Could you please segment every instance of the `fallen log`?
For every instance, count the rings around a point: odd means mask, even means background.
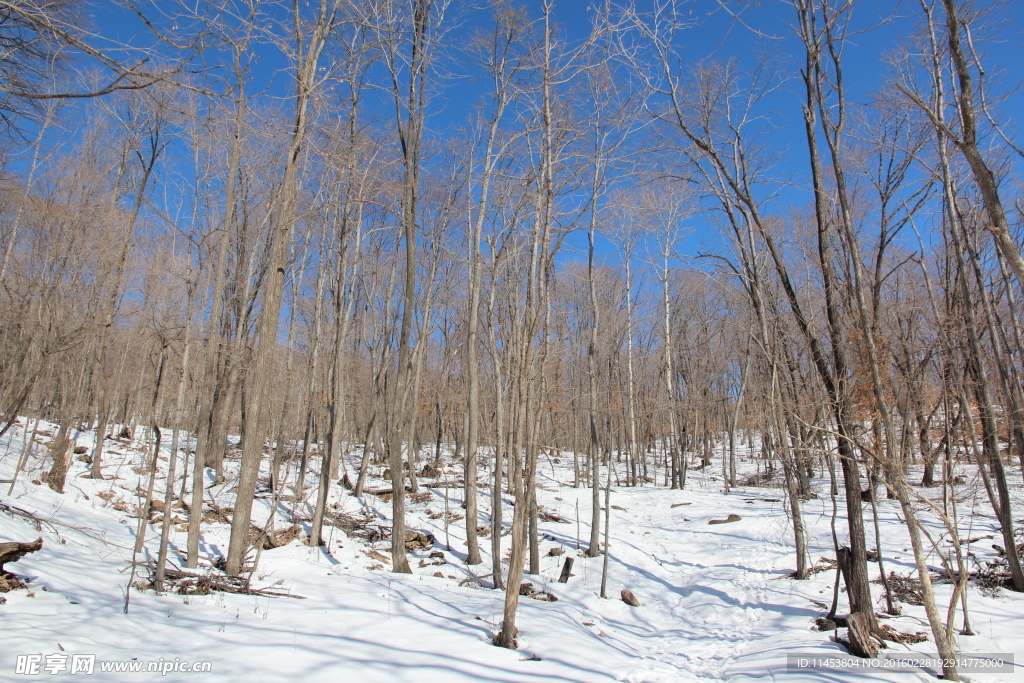
[[[388,487],[390,488],[384,488],[374,489],[364,488],[363,491],[364,494],[368,494],[376,496],[393,495],[395,489]],[[406,485],[405,490],[407,492],[412,492],[411,486]]]
[[[460,587],[472,582],[478,582],[484,579],[492,577],[494,573],[488,573],[488,574],[476,576],[470,576],[460,580],[458,584]]]
[[[26,587],[25,583],[18,577],[12,573],[5,571],[3,565],[10,562],[15,562],[27,554],[38,551],[42,546],[42,537],[31,543],[13,542],[0,543],[0,593],[5,593]],[[5,598],[0,597],[0,604],[5,603]]]
[[[4,566],[7,563],[12,563],[17,561],[26,555],[37,551],[41,549],[43,542],[41,537],[33,542],[8,542],[0,543],[0,575],[6,574]]]
[[[723,524],[736,522],[741,520],[740,516],[736,514],[730,514],[727,518],[723,519],[713,519],[708,521],[708,525]]]

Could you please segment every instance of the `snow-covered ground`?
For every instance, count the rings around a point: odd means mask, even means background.
[[[189,596],[131,589],[128,613],[124,611],[137,518],[132,515],[148,480],[142,443],[106,443],[105,481],[89,479],[87,465],[76,459],[63,496],[38,483],[46,449],[39,445],[9,497],[0,484],[0,501],[43,519],[41,528],[24,516],[0,511],[0,541],[45,539],[43,549],[7,567],[29,581],[27,590],[11,591],[0,609],[4,632],[0,654],[0,680],[201,680],[410,682],[509,681],[630,681],[635,683],[702,680],[891,681],[934,680],[934,670],[811,668],[787,671],[787,654],[846,657],[836,633],[813,630],[830,603],[835,570],[820,571],[804,582],[786,577],[794,568],[791,527],[781,489],[742,487],[726,495],[716,472],[691,471],[686,489],[613,487],[608,600],[599,597],[602,558],[583,557],[589,533],[591,491],[572,488],[572,468],[549,460],[541,466],[539,503],[570,523],[542,522],[542,574],[524,578],[558,598],[554,602],[520,599],[518,651],[491,646],[501,618],[503,593],[459,581],[468,577],[462,520],[444,526],[445,491],[450,514],[462,516],[460,489],[429,489],[421,502],[410,502],[407,526],[435,535],[435,547],[411,553],[412,575],[392,575],[378,557],[388,552],[389,540],[371,544],[328,526],[326,548],[310,548],[297,541],[263,553],[251,585],[291,594],[288,598],[216,593]],[[1024,664],[1024,596],[1004,590],[993,597],[972,586],[967,597],[975,635],[957,638],[962,653],[1010,653]],[[971,545],[979,560],[991,560],[1000,541],[982,493],[970,476],[960,491],[961,537],[995,536]],[[886,570],[906,575],[915,567],[896,503],[883,500],[878,503]],[[804,503],[813,560],[834,556],[829,528],[832,507],[825,482],[815,482],[821,497]],[[386,527],[390,504],[371,495],[361,502],[332,484],[337,510],[372,515]],[[0,440],[0,479],[13,474],[24,438],[21,425]],[[205,523],[201,553],[211,560],[227,552],[228,524]],[[903,604],[903,615],[883,621],[903,633],[929,632],[922,608]],[[102,662],[178,663],[178,669],[162,674],[100,671]],[[229,507],[237,461],[228,461],[228,482],[211,486],[211,497]],[[963,673],[966,681],[1024,681],[1020,666],[1008,673]],[[183,568],[186,533],[173,527],[171,564]],[[556,583],[564,557],[546,554],[559,546],[576,561],[568,584]],[[906,646],[890,642],[887,654],[935,653],[930,641]],[[39,674],[17,674],[19,655],[41,655]],[[74,656],[95,655],[94,673],[70,673]],[[148,530],[145,554],[155,557],[159,535],[159,524]],[[269,515],[269,498],[258,498],[253,517],[258,524]],[[209,673],[182,672],[180,662],[209,662]],[[643,604],[632,608],[619,599],[620,589],[630,589]],[[283,502],[277,528],[287,528],[292,502]],[[43,423],[39,442],[48,443],[57,428]],[[79,433],[77,444],[92,447],[93,433]],[[943,612],[951,587],[937,586]],[[740,522],[708,525],[731,514],[740,515]],[[472,571],[488,573],[490,559]],[[47,673],[47,663],[67,668]]]

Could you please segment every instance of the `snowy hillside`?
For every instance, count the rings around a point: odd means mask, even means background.
[[[43,540],[43,548],[6,567],[27,583],[27,589],[9,591],[0,610],[4,627],[0,680],[330,681],[335,682],[603,681],[658,682],[710,680],[845,681],[934,681],[934,671],[809,668],[787,672],[787,653],[846,656],[834,637],[846,631],[816,631],[815,621],[829,610],[836,570],[820,558],[835,558],[829,529],[832,509],[826,480],[814,483],[820,497],[804,502],[813,562],[826,568],[804,581],[793,581],[792,533],[782,489],[746,486],[725,494],[714,472],[691,471],[686,489],[613,487],[608,600],[599,597],[602,558],[584,558],[591,508],[589,489],[572,488],[572,470],[546,461],[540,472],[539,504],[567,522],[541,522],[543,573],[524,579],[558,600],[521,600],[519,650],[504,650],[490,644],[500,622],[503,594],[465,579],[489,572],[490,562],[466,568],[460,489],[426,489],[409,502],[408,527],[433,536],[433,546],[411,552],[412,576],[387,572],[389,543],[328,527],[326,549],[303,546],[310,510],[306,504],[296,510],[302,535],[287,545],[262,552],[250,586],[283,596],[213,593],[186,595],[130,588],[127,615],[125,605],[140,497],[148,479],[142,442],[108,441],[104,481],[89,479],[86,463],[75,461],[64,496],[37,482],[55,426],[43,424],[35,451],[10,494],[1,496],[0,542]],[[1015,653],[1024,664],[1024,596],[1005,590],[983,593],[973,584],[967,599],[974,635],[957,638],[962,653]],[[906,576],[916,570],[894,501],[878,501],[886,570]],[[370,494],[361,502],[333,484],[334,519],[354,519],[387,531],[390,505]],[[999,535],[970,476],[960,489],[962,539]],[[211,563],[226,552],[229,525],[212,514],[203,528],[202,553]],[[20,425],[0,440],[0,479],[13,475],[25,437]],[[929,632],[922,607],[901,604],[903,615],[882,621],[902,633]],[[134,662],[178,663],[165,674],[100,671],[101,662]],[[1024,681],[1020,666],[1011,673],[963,673],[967,681]],[[183,568],[184,525],[173,526],[171,565]],[[231,469],[226,483],[210,485],[210,497],[220,508],[231,505]],[[928,641],[906,645],[889,642],[888,654],[935,653]],[[159,523],[149,525],[144,560],[154,559],[161,530]],[[979,562],[994,560],[993,540],[983,539],[971,544]],[[95,655],[94,673],[71,673],[73,656]],[[293,503],[282,501],[275,528],[290,528]],[[573,575],[565,585],[556,581],[566,556],[574,557]],[[267,520],[270,498],[258,498],[253,520]],[[209,662],[209,673],[184,672],[180,663]],[[631,590],[643,605],[633,608],[619,599],[621,589]],[[39,674],[16,674],[20,655],[22,667],[38,661]],[[939,584],[940,608],[945,609],[951,586]],[[77,444],[90,447],[94,433],[78,433]],[[142,586],[150,575],[141,565],[134,580]],[[484,518],[491,503],[484,494],[480,503]],[[738,514],[739,522],[708,524]],[[966,514],[977,499],[979,517]],[[838,614],[847,612],[842,595]]]

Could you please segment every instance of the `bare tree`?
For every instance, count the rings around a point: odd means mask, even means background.
[[[321,57],[333,31],[338,10],[337,3],[321,0],[310,20],[306,19],[300,7],[294,7],[291,18],[296,95],[294,117],[276,211],[276,222],[269,245],[268,280],[266,284],[259,319],[258,339],[253,377],[255,385],[247,409],[254,417],[243,443],[242,464],[232,523],[226,570],[231,576],[241,572],[249,535],[252,505],[263,450],[265,429],[271,401],[273,364],[277,353],[277,334],[282,294],[285,282],[285,259],[296,220],[299,188],[298,171],[308,131],[311,100],[327,76],[320,71]]]

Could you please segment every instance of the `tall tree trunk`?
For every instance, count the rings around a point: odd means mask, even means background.
[[[317,20],[308,38],[297,6],[292,10],[296,44],[296,111],[279,198],[277,219],[269,246],[271,254],[258,326],[258,338],[253,379],[255,385],[248,408],[252,420],[244,438],[241,469],[232,522],[226,572],[233,576],[240,573],[248,543],[252,506],[264,444],[265,428],[273,389],[272,380],[277,347],[277,330],[285,278],[285,259],[297,215],[298,187],[298,169],[307,131],[307,112],[316,82],[319,59],[333,26],[333,16],[324,0],[319,4]]]

